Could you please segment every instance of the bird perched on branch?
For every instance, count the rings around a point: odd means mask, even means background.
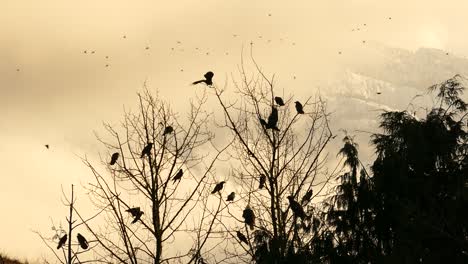
[[[222,190],[225,183],[225,181],[220,181],[222,182],[217,183],[212,192],[210,193],[213,194],[214,194],[218,192],[218,193]]]
[[[227,197],[226,201],[233,201],[235,198],[235,192],[231,192]]]
[[[283,106],[285,105],[283,99],[280,97],[274,97],[274,99],[277,105],[278,104],[279,106]]]
[[[267,128],[268,124],[263,118],[259,118],[259,120],[262,126],[266,128]]]
[[[290,195],[290,196],[286,197],[288,198],[291,209],[292,210],[295,217],[298,217],[302,219],[303,220],[306,216],[306,215],[303,208],[298,202],[294,200],[294,197]]]
[[[62,248],[65,243],[66,243],[67,239],[67,234],[65,234],[65,235],[61,237],[58,243],[57,249],[58,249]]]
[[[115,153],[113,153],[111,157],[111,160],[109,164],[112,165],[114,165],[118,159],[119,157],[119,153],[117,152]]]
[[[129,208],[129,209],[125,211],[128,212],[134,217],[134,219],[131,223],[133,224],[137,222],[141,217],[144,213],[144,212],[140,210],[140,207],[136,207],[134,208]]]
[[[236,234],[238,238],[240,241],[245,243],[248,244],[248,242],[246,236],[239,231],[236,231]]]
[[[183,171],[181,168],[173,178],[173,182],[175,183],[178,179],[180,181],[183,175]]]
[[[150,156],[148,155],[150,155],[153,144],[154,143],[148,143],[144,148],[142,151],[140,158],[142,158],[146,155]]]
[[[310,190],[306,192],[306,194],[302,197],[301,202],[302,205],[304,205],[310,202],[310,200],[313,194],[313,190],[311,188]]]
[[[204,75],[205,79],[203,80],[196,81],[191,84],[195,85],[200,83],[204,83],[209,86],[213,85],[212,78],[214,77],[214,73],[210,71],[209,71]]]
[[[82,236],[79,232],[77,235],[77,239],[79,243],[81,248],[86,250],[88,247],[89,246],[88,242],[84,236]]]
[[[264,188],[266,180],[266,175],[262,174],[260,175],[259,184],[259,189],[260,189]]]
[[[255,215],[253,211],[250,207],[251,206],[247,206],[243,211],[242,217],[244,218],[244,223],[249,226],[252,231],[254,229],[255,221]]]
[[[174,130],[172,126],[169,126],[165,127],[163,134],[164,135],[166,135],[172,133]]]
[[[277,128],[278,116],[278,110],[274,107],[272,107],[272,110],[270,115],[269,115],[267,124],[266,128],[269,129],[273,129],[279,131],[278,126]]]
[[[298,114],[304,114],[303,108],[302,104],[298,101],[295,102],[295,107],[297,111]]]

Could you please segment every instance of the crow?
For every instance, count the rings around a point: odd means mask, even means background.
[[[173,181],[174,183],[178,180],[180,181],[183,175],[183,171],[184,170],[180,169],[177,174],[173,177]]]
[[[57,248],[58,249],[59,249],[66,243],[67,239],[67,234],[66,234],[61,238],[60,238]]]
[[[292,210],[295,217],[299,217],[299,218],[303,219],[307,216],[306,215],[302,206],[296,201],[295,201],[293,196],[289,196],[286,198],[288,198],[291,209]]]
[[[89,243],[88,245],[88,241],[84,238],[86,237],[82,236],[79,232],[77,235],[77,239],[82,249],[88,249]]]
[[[172,133],[174,130],[172,126],[169,126],[165,127],[163,134],[164,135],[166,135]]]
[[[303,108],[302,104],[298,101],[295,102],[295,107],[297,111],[298,114],[304,114]]]
[[[268,120],[266,128],[269,129],[273,129],[278,131],[279,129],[277,128],[278,116],[278,110],[274,107],[272,107],[272,111],[268,118]]]
[[[212,192],[210,193],[213,194],[214,194],[218,192],[218,193],[222,190],[225,183],[225,181],[220,181],[222,182],[217,183]]]
[[[111,158],[110,165],[114,165],[118,159],[119,158],[119,154],[120,153],[116,152],[112,154]]]
[[[214,75],[214,73],[210,71],[208,72],[204,75],[205,79],[203,80],[196,81],[191,84],[195,85],[203,82],[204,83],[209,86],[211,86],[213,84],[212,79]]]
[[[148,143],[144,148],[142,151],[140,158],[142,158],[146,155],[148,155],[149,157],[153,144],[154,143]]]
[[[231,192],[227,197],[226,201],[233,201],[235,198],[235,192]]]
[[[263,189],[265,185],[266,180],[266,176],[263,174],[260,175],[259,184],[259,189]]]
[[[251,206],[247,206],[243,211],[242,217],[244,218],[244,221],[246,225],[249,225],[251,230],[255,229],[254,228],[255,222],[255,215],[253,211],[250,207]]]
[[[275,102],[280,106],[284,106],[285,105],[283,99],[280,97],[274,97]]]
[[[310,190],[303,196],[301,200],[301,204],[304,205],[310,202],[310,200],[313,194],[313,190],[312,189]]]
[[[248,242],[246,236],[239,231],[236,231],[236,234],[238,238],[240,241],[245,243],[248,244]]]
[[[125,211],[128,212],[134,217],[134,219],[131,223],[133,224],[137,222],[141,217],[144,213],[144,212],[140,210],[140,207],[134,207],[136,208],[131,208]]]

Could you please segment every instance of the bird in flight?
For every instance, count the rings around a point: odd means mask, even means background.
[[[283,99],[280,97],[274,97],[274,99],[277,105],[278,104],[279,106],[283,106],[285,105]]]
[[[61,237],[58,243],[57,249],[58,249],[62,248],[65,243],[66,243],[67,239],[67,234],[65,234],[65,235]]]
[[[248,244],[248,243],[247,239],[245,235],[239,231],[236,231],[236,234],[237,236],[240,241],[245,243]]]
[[[144,212],[140,210],[140,207],[134,207],[136,208],[131,208],[125,211],[128,212],[134,217],[134,219],[131,223],[133,224],[137,222],[141,217],[144,213]]]
[[[252,231],[254,229],[255,221],[255,215],[253,211],[248,204],[247,206],[243,211],[242,218],[243,216],[245,224],[249,226]]]
[[[211,194],[220,193],[221,189],[222,190],[225,183],[225,181],[220,181],[222,182],[217,183],[212,192],[211,193]]]
[[[298,114],[304,114],[303,108],[302,104],[298,101],[295,102],[295,107],[297,111]]]
[[[266,176],[263,174],[260,175],[259,184],[259,189],[263,189],[265,185],[266,180]]]
[[[173,178],[173,182],[175,183],[178,179],[180,181],[183,175],[183,171],[181,168]]]
[[[203,80],[201,80],[193,82],[192,85],[195,85],[200,83],[204,83],[209,86],[213,85],[212,78],[213,80],[214,74],[214,73],[210,71],[209,71],[204,75],[205,79]]]
[[[140,158],[142,158],[146,155],[148,155],[149,157],[153,144],[154,143],[148,143],[144,148],[142,151]]]
[[[110,163],[108,164],[113,165],[114,165],[118,159],[120,154],[117,152],[116,152],[112,154]]]
[[[231,192],[227,197],[226,201],[233,201],[235,198],[235,192]]]
[[[77,239],[81,247],[81,248],[86,250],[87,249],[89,245],[88,242],[84,236],[82,236],[79,232],[77,235]]]
[[[172,126],[169,126],[165,127],[163,134],[164,135],[166,135],[172,133],[174,130]]]

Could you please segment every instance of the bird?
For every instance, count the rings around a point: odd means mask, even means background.
[[[268,124],[263,118],[259,118],[259,120],[262,126],[266,128],[268,125]]]
[[[284,106],[285,105],[283,99],[280,97],[274,97],[275,102],[280,106]]]
[[[65,235],[61,237],[58,243],[57,249],[59,249],[66,243],[67,239],[67,234],[65,234]]]
[[[377,95],[380,95],[382,93],[380,92],[376,92]]]
[[[212,81],[214,74],[214,73],[210,71],[209,71],[204,75],[205,79],[203,80],[201,80],[193,82],[192,85],[195,85],[203,82],[204,83],[209,86],[210,86],[214,83]]]
[[[227,197],[226,201],[233,201],[235,198],[235,192],[231,192]]]
[[[302,197],[301,202],[302,205],[307,204],[310,200],[313,194],[313,190],[311,188],[310,190],[306,192],[306,194]]]
[[[268,118],[268,122],[266,128],[269,129],[280,130],[277,128],[278,114],[278,110],[274,107],[272,107],[272,111]]]
[[[84,236],[82,236],[79,232],[77,235],[77,239],[82,249],[88,249],[89,244],[88,243],[88,242]]]
[[[174,130],[172,126],[169,126],[165,127],[163,134],[164,135],[166,135],[172,133]]]
[[[50,146],[47,144],[44,145],[48,150]]]
[[[118,159],[120,154],[117,152],[116,152],[112,154],[110,163],[108,164],[113,165],[114,165]]]
[[[180,181],[183,175],[183,171],[181,168],[173,178],[173,182],[175,183],[178,179]]]
[[[291,209],[292,210],[295,217],[300,217],[298,218],[304,219],[306,215],[303,208],[298,202],[294,200],[294,197],[290,195],[290,196],[286,197],[288,198]]]
[[[225,181],[220,181],[222,182],[217,183],[212,192],[210,193],[213,194],[214,194],[218,192],[218,193],[222,190],[225,183]]]
[[[266,180],[266,176],[263,174],[260,175],[259,184],[259,189],[260,189],[264,188]]]
[[[144,148],[142,151],[140,158],[142,158],[146,155],[148,155],[149,157],[153,144],[154,143],[148,143]]]
[[[248,204],[247,206],[243,211],[242,217],[244,218],[244,223],[247,225],[249,225],[251,230],[255,229],[254,228],[255,222],[255,215],[253,211]]]
[[[298,101],[295,102],[295,107],[297,111],[298,114],[304,114],[303,108],[302,104]]]
[[[84,52],[86,55],[87,51],[88,50],[84,50],[83,54]]]
[[[140,210],[140,207],[135,207],[133,208],[129,208],[129,209],[125,211],[128,212],[134,217],[134,219],[131,223],[133,224],[137,222],[141,217],[144,213],[144,212]]]
[[[236,234],[238,238],[240,241],[245,243],[248,244],[248,242],[246,236],[239,231],[236,231]]]

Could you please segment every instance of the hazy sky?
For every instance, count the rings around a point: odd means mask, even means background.
[[[423,46],[443,49],[463,57],[468,55],[468,39],[466,33],[468,1],[400,0],[255,1],[186,1],[127,1],[0,0],[0,159],[2,166],[0,177],[0,211],[4,213],[0,225],[0,250],[16,256],[38,257],[47,253],[46,249],[30,230],[35,229],[47,233],[50,227],[50,217],[62,221],[67,209],[61,205],[61,185],[68,189],[71,183],[84,185],[92,176],[77,156],[87,155],[94,158],[101,149],[93,134],[93,130],[102,131],[102,121],[117,123],[122,113],[123,105],[131,106],[136,100],[135,93],[140,90],[145,79],[150,88],[159,89],[161,95],[182,112],[197,88],[188,84],[201,77],[207,70],[215,71],[215,83],[224,84],[225,79],[237,71],[242,47],[248,49],[252,40],[255,57],[267,73],[276,73],[279,87],[295,94],[313,95],[315,82],[324,79],[343,64],[339,52],[357,61],[363,58],[353,56],[363,40],[380,42],[392,46],[413,50]],[[51,144],[51,150],[45,150],[43,144]],[[359,27],[360,31],[351,31]]]

